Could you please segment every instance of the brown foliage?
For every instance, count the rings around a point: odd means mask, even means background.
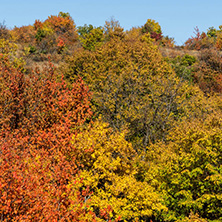
[[[200,51],[199,58],[199,62],[200,63],[196,64],[194,75],[194,82],[198,84],[201,89],[206,93],[213,93],[211,92],[221,93],[222,91],[222,61],[220,53],[214,49],[207,49]]]
[[[12,34],[13,40],[14,38],[16,42],[22,43],[26,43],[33,44],[33,41],[34,43],[36,33],[33,27],[34,26],[28,25],[30,26],[15,27],[11,32],[11,36]]]
[[[213,42],[211,38],[210,40],[207,35],[205,34],[207,33],[202,32],[202,33],[200,32],[198,27],[196,27],[195,26],[194,31],[195,36],[190,36],[192,37],[188,39],[185,43],[185,45],[184,43],[186,49],[193,50],[199,50],[207,48],[209,48],[213,47],[214,42],[213,44]]]
[[[1,23],[0,24],[0,39],[4,38],[5,39],[9,38],[10,34],[9,35],[9,30],[7,28],[5,24],[5,22]]]

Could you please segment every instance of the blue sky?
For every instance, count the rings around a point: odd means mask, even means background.
[[[43,21],[50,15],[58,15],[59,11],[69,12],[74,21],[77,26],[81,26],[85,24],[91,24],[95,26],[103,26],[106,20],[110,20],[111,16],[120,22],[120,24],[125,30],[129,30],[130,28],[144,25],[149,18],[158,21],[162,28],[163,34],[175,38],[175,40],[178,45],[182,45],[193,33],[195,27],[198,26],[201,31],[206,31],[209,27],[213,26],[217,29],[222,23],[222,0],[188,0],[184,1],[180,0],[39,0],[35,1],[29,0],[0,0],[0,23],[4,21],[8,28],[19,27],[25,25],[33,24],[36,18]]]

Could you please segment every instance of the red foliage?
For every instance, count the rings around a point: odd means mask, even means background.
[[[43,25],[41,21],[37,20],[35,20],[34,27],[35,30],[42,29]]]
[[[161,40],[163,38],[162,33],[151,32],[151,38],[155,39],[155,41]]]
[[[65,39],[61,38],[60,36],[57,40],[57,44],[58,50],[57,48],[58,53],[61,53],[64,48],[65,48],[66,44],[65,43]]]
[[[64,47],[65,46],[65,42],[64,41],[60,36],[57,41],[58,42],[57,46],[60,47]]]
[[[196,27],[194,28],[194,32],[195,36],[193,37],[192,35],[185,43],[185,47],[189,49],[192,49],[199,50],[203,48],[208,48],[209,43],[205,42],[202,41],[207,39],[207,37],[206,33],[202,32],[201,34],[198,27]]]
[[[87,194],[87,191],[83,193],[78,190],[73,188],[69,183],[76,183],[82,181],[78,177],[78,164],[76,161],[77,151],[70,141],[78,126],[84,123],[91,115],[91,111],[89,107],[89,100],[90,96],[87,89],[81,79],[70,87],[67,86],[63,79],[58,79],[51,64],[47,71],[41,74],[37,71],[33,72],[31,76],[26,76],[17,69],[12,67],[6,59],[1,57],[0,60],[0,168],[0,209],[1,221],[80,221],[87,211],[84,205],[84,198]]]
[[[73,161],[68,161],[65,155],[55,149],[55,142],[52,133],[39,133],[38,137],[24,137],[18,132],[10,135],[9,132],[1,138],[0,148],[1,146],[0,185],[0,213],[3,221],[54,221],[71,219],[77,222],[78,216],[84,214],[85,212],[83,205],[84,196],[76,190],[71,190],[69,184],[70,179],[74,183],[77,169]],[[76,196],[76,199],[72,200],[69,196]],[[69,209],[71,205],[73,208]],[[46,141],[47,143],[43,145]]]
[[[88,89],[84,84],[82,80],[80,79],[69,88],[63,79],[63,77],[58,81],[52,65],[41,75],[38,70],[30,76],[26,76],[18,70],[12,68],[0,63],[0,73],[1,77],[0,81],[3,86],[0,91],[1,101],[0,105],[1,107],[1,112],[0,127],[6,129],[12,130],[25,127],[28,132],[50,128],[52,125],[57,124],[64,123],[68,121],[71,127],[82,124],[91,114],[89,107],[89,96]]]

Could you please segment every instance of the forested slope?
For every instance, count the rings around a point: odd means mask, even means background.
[[[58,16],[50,16],[44,21],[36,20],[33,25],[17,27],[10,30],[2,23],[0,27],[0,215],[1,221],[161,221],[222,221],[222,102],[221,98],[222,88],[222,60],[221,56],[222,42],[222,29],[209,28],[206,33],[200,33],[197,27],[194,36],[187,40],[183,46],[176,46],[173,39],[164,35],[158,22],[150,19],[141,27],[134,27],[126,32],[115,19],[106,22],[102,28],[88,25],[77,28],[69,13],[60,12]]]

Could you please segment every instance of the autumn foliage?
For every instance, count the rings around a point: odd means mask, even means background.
[[[194,36],[188,39],[183,46],[175,46],[174,39],[164,35],[158,22],[149,18],[144,25],[125,31],[115,18],[105,22],[104,26],[96,27],[92,25],[76,26],[69,13],[61,12],[57,15],[51,15],[44,21],[36,20],[33,25],[18,27],[9,30],[4,24],[0,24],[0,221],[85,221],[134,222],[138,221],[157,222],[161,221],[174,222],[214,222],[222,220],[221,196],[222,178],[221,160],[222,134],[222,104],[221,100],[222,84],[222,63],[221,59],[222,37],[222,26],[218,30],[211,26],[206,33],[195,28]]]
[[[80,221],[78,215],[83,216],[86,212],[84,209],[84,195],[80,190],[70,189],[70,183],[71,179],[78,178],[78,164],[75,157],[78,153],[73,154],[75,148],[71,143],[72,136],[76,133],[74,129],[81,125],[92,115],[89,106],[89,96],[88,91],[81,79],[76,82],[70,90],[62,79],[57,79],[52,66],[43,74],[38,71],[33,72],[32,76],[26,76],[18,69],[12,67],[5,57],[1,57],[1,72],[0,76],[1,92],[0,111],[1,115],[0,124],[1,134],[0,179],[0,199],[1,219],[4,221],[36,221],[73,220]],[[70,200],[70,195],[76,196],[75,200]]]

